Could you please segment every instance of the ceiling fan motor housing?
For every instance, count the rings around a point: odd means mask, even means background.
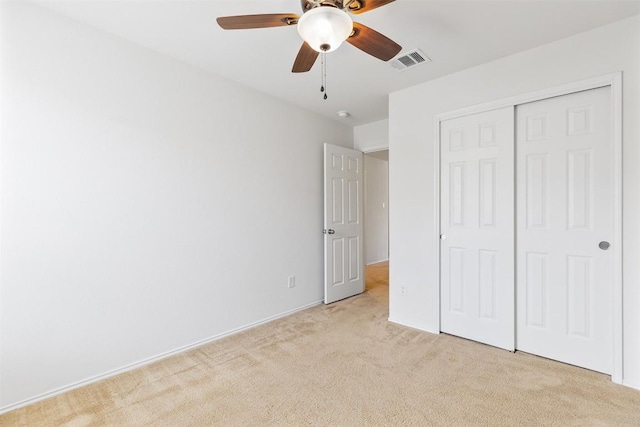
[[[347,11],[357,11],[361,9],[363,5],[360,0],[301,0],[302,10],[305,12],[319,6],[329,6],[333,7]]]
[[[301,5],[303,12],[306,12],[317,7],[326,6],[333,7],[341,9],[343,8],[343,0],[301,0]]]

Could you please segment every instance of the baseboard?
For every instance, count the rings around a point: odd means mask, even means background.
[[[386,145],[381,145],[365,147],[361,150],[361,149],[356,147],[355,149],[361,151],[365,154],[370,153],[387,150],[389,150],[389,148],[388,144],[384,144]]]
[[[370,262],[366,264],[367,266],[372,265],[379,263],[385,262],[389,261],[389,258],[385,258],[385,259],[378,260],[376,261]]]
[[[422,326],[405,322],[400,321],[396,319],[390,317],[389,316],[388,321],[395,324],[424,332],[431,333],[437,335],[441,333],[438,331],[434,331]]]
[[[624,379],[621,384],[624,386],[638,390],[640,390],[640,383],[629,381],[625,381]]]
[[[196,348],[218,340],[253,328],[319,305],[324,302],[321,300],[260,320],[246,325],[181,347],[156,355],[92,377],[53,390],[0,408],[0,415],[35,403],[75,389],[130,371],[161,360]]]

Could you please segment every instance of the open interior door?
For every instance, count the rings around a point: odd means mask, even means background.
[[[364,292],[363,227],[363,156],[361,152],[324,143],[324,222],[325,276],[325,305]]]

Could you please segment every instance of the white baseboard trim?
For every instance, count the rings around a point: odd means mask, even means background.
[[[439,335],[441,333],[438,331],[433,331],[425,327],[397,320],[390,317],[389,316],[388,321],[395,324],[428,333]]]
[[[102,374],[96,375],[88,378],[35,396],[0,408],[0,415],[35,403],[78,388],[124,373],[161,360],[193,349],[221,339],[253,328],[319,305],[324,302],[321,300],[257,321],[246,325],[175,349],[141,360],[107,372]]]
[[[369,262],[366,264],[367,266],[389,261],[389,258],[385,258],[380,260]]]
[[[631,381],[627,381],[623,380],[621,384],[624,386],[638,390],[640,390],[640,383],[638,383]]]
[[[362,151],[364,153],[371,153],[380,151],[389,150],[389,148],[388,144],[381,144],[383,145],[370,146],[362,148],[362,149],[357,147],[354,149]]]

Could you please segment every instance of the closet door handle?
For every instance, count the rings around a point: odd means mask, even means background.
[[[611,246],[609,242],[605,241],[601,241],[598,246],[602,250],[608,250],[610,247]]]

